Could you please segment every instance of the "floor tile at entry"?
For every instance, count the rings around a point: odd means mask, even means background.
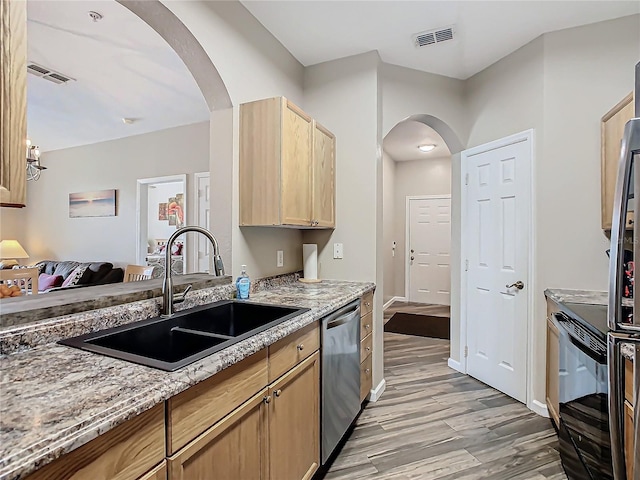
[[[326,475],[325,480],[431,479],[452,480],[490,479],[495,480],[566,480],[559,459],[557,437],[548,419],[540,417],[516,401],[470,377],[457,373],[448,367],[449,342],[444,340],[385,333],[385,367],[386,391],[378,402],[369,404],[362,413],[352,434]]]

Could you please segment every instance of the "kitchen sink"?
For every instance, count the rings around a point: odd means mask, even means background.
[[[307,311],[309,309],[233,301],[222,301],[213,304],[197,307],[179,312],[167,318],[158,317],[58,341],[62,344],[168,371],[176,370]]]

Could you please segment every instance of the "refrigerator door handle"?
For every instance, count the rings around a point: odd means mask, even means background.
[[[635,118],[627,122],[622,140],[621,151],[614,201],[614,207],[612,221],[609,278],[609,292],[608,325],[610,330],[618,330],[622,315],[622,301],[624,249],[624,242],[626,227],[627,204],[629,195],[633,156],[640,152],[640,118]]]
[[[613,472],[615,480],[626,480],[626,461],[633,461],[637,467],[638,459],[637,447],[633,458],[625,459],[624,430],[624,363],[621,351],[621,343],[635,344],[636,358],[640,358],[637,353],[640,349],[640,338],[626,334],[610,332],[608,336],[608,343],[609,417],[609,424]],[[636,441],[635,445],[639,444],[637,440],[638,432],[638,410],[640,405],[636,405],[635,430]],[[638,396],[638,380],[634,381],[636,403]],[[634,373],[637,378],[640,369],[637,365]]]

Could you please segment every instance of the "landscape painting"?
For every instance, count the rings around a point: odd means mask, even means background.
[[[69,218],[94,217],[116,216],[116,189],[89,192],[73,193],[69,194]]]

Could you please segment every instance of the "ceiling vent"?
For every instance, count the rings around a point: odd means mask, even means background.
[[[42,66],[32,62],[29,62],[27,66],[27,71],[32,74],[39,77],[57,84],[64,84],[70,81],[74,81],[74,79]]]
[[[431,45],[433,45],[452,40],[454,39],[454,33],[455,31],[454,26],[450,26],[420,33],[414,36],[414,40],[415,46],[419,48]]]

